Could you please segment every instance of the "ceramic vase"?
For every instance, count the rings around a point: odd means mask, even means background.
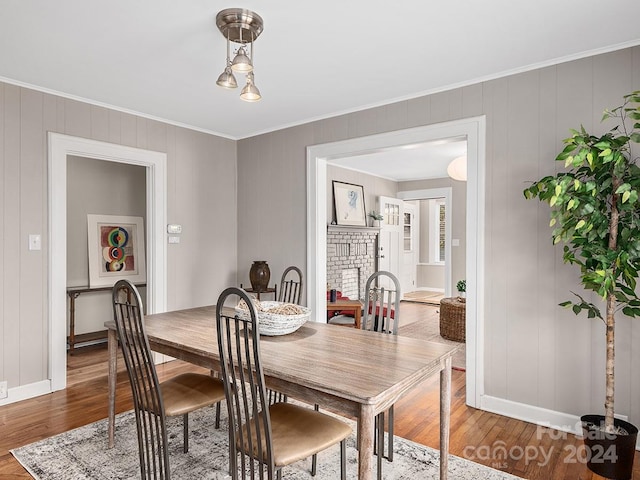
[[[266,261],[254,261],[252,265],[249,273],[250,281],[252,288],[255,292],[261,292],[266,290],[268,286],[270,278],[270,270],[268,265]]]

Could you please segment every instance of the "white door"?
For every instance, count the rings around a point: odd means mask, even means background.
[[[416,290],[417,265],[419,256],[419,215],[416,214],[419,210],[419,205],[407,202],[404,203],[403,226],[403,243],[402,264],[400,282],[403,296],[407,293]]]
[[[401,277],[401,261],[403,226],[404,201],[396,198],[378,196],[378,202],[379,210],[383,216],[381,223],[378,246],[378,270],[382,270],[392,272],[399,280]]]

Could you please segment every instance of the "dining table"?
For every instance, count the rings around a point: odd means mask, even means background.
[[[303,402],[313,404],[357,421],[358,467],[358,480],[369,480],[373,479],[374,455],[374,422],[377,414],[386,410],[413,388],[436,373],[440,373],[440,479],[447,479],[451,390],[451,359],[458,347],[419,339],[356,329],[347,329],[321,322],[308,321],[293,333],[277,336],[260,336],[261,357],[266,386]],[[145,327],[151,350],[209,369],[214,373],[220,371],[216,324],[216,305],[145,315]],[[109,366],[108,371],[108,443],[111,448],[114,444],[114,436],[118,341],[114,321],[104,323],[108,331]]]

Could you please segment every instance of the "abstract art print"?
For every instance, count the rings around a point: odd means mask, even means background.
[[[334,205],[337,225],[366,226],[366,219],[364,199],[364,190],[362,186],[333,180]]]
[[[146,283],[146,269],[144,239],[144,222],[142,217],[88,214],[87,217],[88,233],[89,281],[90,288],[110,286],[120,279],[127,279],[135,283]]]

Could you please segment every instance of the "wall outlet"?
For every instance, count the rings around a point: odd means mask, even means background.
[[[0,381],[0,399],[6,399],[8,396],[8,382],[6,381]]]

